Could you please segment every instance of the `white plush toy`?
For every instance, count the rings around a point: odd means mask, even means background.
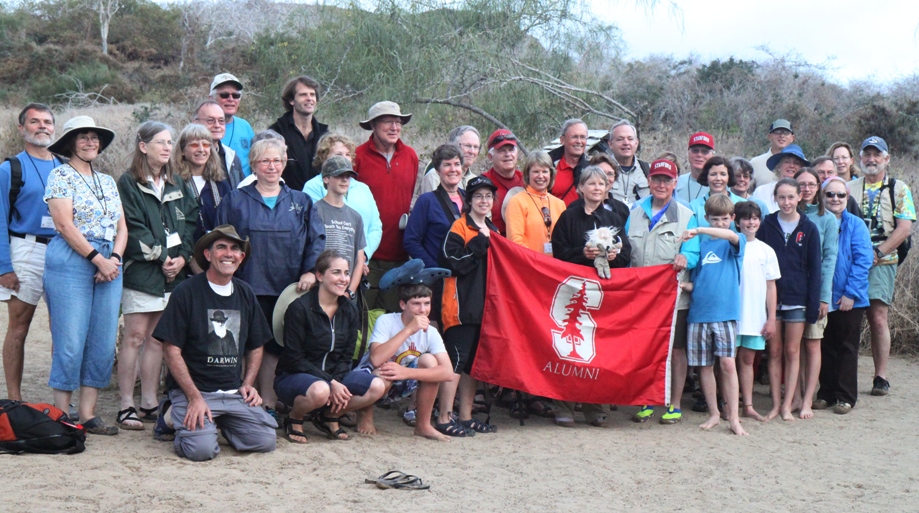
[[[596,247],[600,252],[594,260],[594,264],[600,278],[610,278],[610,267],[608,257],[609,253],[614,249],[618,251],[622,246],[621,238],[617,237],[619,229],[615,227],[600,227],[587,232],[587,240],[586,247]]]

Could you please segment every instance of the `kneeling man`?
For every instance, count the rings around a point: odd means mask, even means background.
[[[277,422],[260,406],[262,401],[253,384],[262,359],[263,345],[272,338],[269,326],[250,285],[232,276],[249,255],[249,239],[243,240],[232,226],[223,224],[201,238],[195,246],[194,260],[206,271],[186,280],[175,289],[152,335],[162,342],[169,373],[167,379],[168,398],[161,405],[154,436],[159,439],[173,433],[175,453],[193,461],[212,460],[220,451],[217,439],[219,430],[233,448],[240,451],[269,452],[275,450]]]

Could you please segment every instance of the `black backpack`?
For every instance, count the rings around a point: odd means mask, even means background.
[[[15,203],[18,196],[24,183],[22,176],[22,170],[21,163],[17,157],[9,157],[4,160],[10,164],[11,178],[9,194],[9,209],[7,223],[8,227],[12,220],[12,214],[15,207]]]
[[[898,259],[898,266],[903,265],[912,245],[912,236],[911,234],[897,247]],[[890,177],[888,185],[891,202],[891,207],[894,211],[896,208],[896,201],[895,186],[896,180],[892,177]]]
[[[25,452],[48,454],[75,454],[85,451],[85,429],[80,425],[76,425],[61,419],[66,419],[64,412],[50,404],[40,403],[35,404],[0,399],[0,453],[17,454]]]

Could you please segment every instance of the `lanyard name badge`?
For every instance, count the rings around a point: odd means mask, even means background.
[[[103,215],[99,222],[104,231],[103,238],[108,241],[114,240],[116,231],[115,230],[114,222],[108,214],[107,205],[107,201],[105,195],[104,187],[95,170],[90,166],[92,177],[92,185],[84,178],[82,174],[74,169],[86,186],[90,190],[97,201],[102,207],[103,211]]]

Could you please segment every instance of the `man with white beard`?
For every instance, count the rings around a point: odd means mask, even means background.
[[[50,108],[44,104],[30,103],[19,114],[18,130],[25,143],[26,150],[0,164],[0,300],[7,303],[9,319],[2,352],[3,365],[9,399],[21,400],[21,384],[24,360],[24,345],[37,304],[43,293],[43,276],[45,253],[48,243],[55,235],[54,225],[43,197],[50,171],[64,163],[62,159],[53,155],[48,149],[52,142],[54,131],[54,117]]]
[[[861,207],[864,220],[868,226],[875,255],[873,265],[869,272],[868,296],[870,301],[868,319],[871,336],[872,354],[875,366],[875,374],[871,394],[878,396],[888,395],[890,386],[887,376],[887,370],[891,340],[888,322],[888,309],[893,300],[895,279],[899,262],[898,248],[908,237],[913,223],[916,219],[916,211],[909,187],[901,180],[896,180],[887,174],[890,159],[887,143],[881,137],[871,136],[862,143],[860,154],[863,176],[851,182],[849,186],[853,198]]]

